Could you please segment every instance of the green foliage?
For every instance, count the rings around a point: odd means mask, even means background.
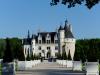
[[[31,56],[31,60],[34,60],[34,57],[32,53]]]
[[[51,54],[51,52],[49,50],[47,53],[47,58],[50,58]]]
[[[70,49],[68,55],[68,60],[72,60],[70,52]]]
[[[50,4],[53,5],[57,5],[58,3],[62,3],[63,5],[67,5],[69,7],[67,8],[75,7],[77,4],[82,5],[80,4],[85,4],[86,7],[90,9],[95,5],[99,3],[100,1],[100,0],[52,0]]]
[[[58,53],[56,54],[57,58],[58,59],[62,59],[62,57],[60,53]]]
[[[75,50],[74,57],[74,61],[80,61],[80,54],[78,53],[81,53],[77,51],[79,50]]]
[[[99,59],[100,60],[100,39],[83,39],[83,40],[77,40],[77,42],[76,42],[76,49],[75,49],[78,53],[76,55],[77,55],[77,57],[79,56],[81,61],[82,60],[83,62],[86,61],[86,58],[88,61],[97,61]],[[74,58],[77,59],[77,58]],[[75,56],[76,57],[76,56]]]
[[[67,56],[65,50],[64,50],[62,54],[62,59],[67,60]]]
[[[34,56],[32,53],[31,58],[31,60],[36,60],[40,59],[40,55],[38,55],[34,54]]]
[[[14,59],[23,60],[21,61],[25,60],[25,59],[22,46],[22,40],[17,38],[9,38],[9,40],[10,48],[13,54],[13,57]],[[5,49],[6,49],[6,40],[4,39],[0,39],[0,58],[3,58]]]
[[[99,59],[100,61],[100,39],[80,39],[76,41],[76,44],[75,49],[76,47],[75,51],[74,60],[82,60],[83,62],[87,60],[86,59],[89,61],[95,61]],[[21,39],[15,38],[10,38],[9,41],[9,46],[10,48],[14,59],[23,60],[21,61],[25,60],[25,59],[22,46],[23,46],[22,43]],[[5,46],[7,46],[6,41],[5,39],[0,39],[0,58],[4,58],[3,57],[6,50],[7,49],[9,49]],[[57,58],[62,59],[62,55],[61,54],[57,54]],[[37,55],[33,55],[34,59],[39,59],[39,56]],[[9,54],[8,50],[7,52],[7,56]],[[64,54],[63,55],[65,58]],[[31,57],[30,59],[32,59]],[[64,57],[63,59],[65,59]]]
[[[4,52],[3,60],[4,64],[6,62],[12,62],[14,58],[13,55],[13,53],[11,49],[10,41],[7,37],[6,42],[6,48]]]
[[[25,58],[24,54],[23,49],[22,49],[18,51],[19,53],[16,58],[17,59],[20,61],[25,61]]]
[[[26,59],[28,61],[32,60],[31,59],[29,52],[28,53]]]
[[[11,48],[13,52],[15,60],[16,59],[22,60],[23,59],[24,59],[23,53],[24,55],[22,48],[22,41],[20,39],[16,38],[11,38],[10,40]],[[22,56],[22,59],[21,58]]]
[[[4,55],[4,51],[6,47],[4,46],[6,46],[6,42],[5,39],[0,39],[0,59],[2,59]]]

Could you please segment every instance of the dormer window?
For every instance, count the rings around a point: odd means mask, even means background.
[[[43,41],[39,40],[39,44],[43,43],[41,42]]]
[[[50,36],[51,35],[47,34],[47,38],[50,38]]]
[[[39,46],[38,49],[41,50],[41,46]]]
[[[47,44],[50,44],[50,40],[47,40]]]
[[[57,33],[54,38],[54,43],[58,43]]]
[[[41,38],[41,37],[40,33],[38,37]]]
[[[56,45],[58,42],[58,40],[55,40]]]
[[[51,35],[47,34],[46,41],[47,44],[50,44],[51,40],[50,36]]]
[[[40,34],[39,33],[38,39],[38,43],[41,44],[42,42],[42,38]]]

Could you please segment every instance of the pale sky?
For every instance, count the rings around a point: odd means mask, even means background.
[[[98,4],[95,6],[90,10],[86,8],[86,7],[82,5],[83,6],[77,6],[71,9],[67,8],[67,6],[59,4],[56,6],[50,6],[50,0],[0,0],[0,38],[11,37],[17,37],[22,38],[27,36],[27,32],[29,29],[31,34],[37,33],[40,28],[40,31],[55,31],[57,27],[59,27],[61,24],[64,25],[64,21],[65,21],[67,17],[67,19],[72,26],[73,30],[73,35],[74,33],[75,38],[100,38],[100,4]]]

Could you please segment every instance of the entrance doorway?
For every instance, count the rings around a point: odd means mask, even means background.
[[[47,57],[48,59],[52,56],[51,55],[50,49],[47,53]]]

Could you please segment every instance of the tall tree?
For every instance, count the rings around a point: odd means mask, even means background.
[[[70,52],[70,49],[68,55],[68,60],[72,60]]]
[[[68,6],[68,8],[75,7],[77,4],[82,5],[80,4],[85,4],[86,7],[90,9],[95,5],[99,3],[100,1],[100,0],[52,0],[50,4],[53,5],[58,5],[56,4],[61,3]]]
[[[28,53],[26,59],[28,61],[32,60],[31,59],[29,52]]]
[[[67,60],[67,56],[65,50],[63,50],[62,55],[62,59]]]
[[[80,51],[79,53],[77,49],[76,48],[74,55],[74,61],[80,61]]]
[[[4,52],[3,60],[4,64],[6,62],[12,62],[14,58],[13,55],[13,51],[12,53],[10,42],[8,37],[6,40],[6,48]]]
[[[5,39],[0,39],[0,59],[2,59],[4,55],[4,51],[6,47],[5,48],[6,44]]]

